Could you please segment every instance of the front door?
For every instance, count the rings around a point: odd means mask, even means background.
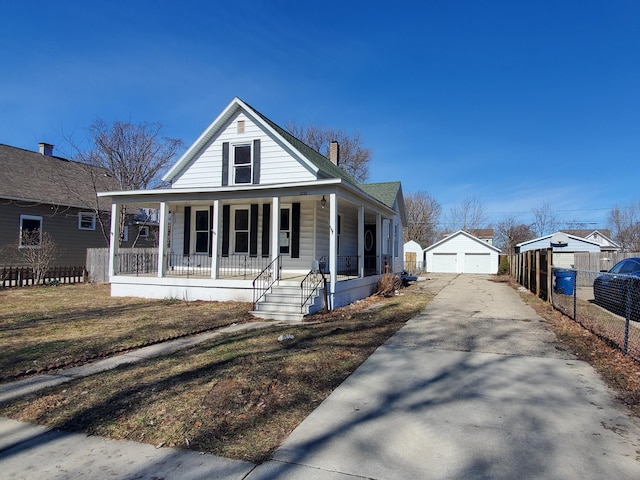
[[[376,224],[371,224],[369,225],[365,225],[364,236],[364,265],[365,275],[375,274],[377,270],[377,261],[376,238]]]

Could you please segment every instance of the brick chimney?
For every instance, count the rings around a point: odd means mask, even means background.
[[[40,142],[39,145],[39,151],[41,155],[46,156],[53,156],[53,151],[54,145],[42,142]]]
[[[339,143],[336,141],[331,141],[330,143],[329,154],[329,158],[332,163],[336,165],[339,165]]]

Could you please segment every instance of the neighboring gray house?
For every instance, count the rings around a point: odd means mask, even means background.
[[[0,265],[15,264],[15,258],[20,248],[38,248],[38,244],[28,246],[23,243],[23,232],[36,231],[48,233],[56,244],[60,256],[55,260],[55,266],[84,266],[86,261],[86,249],[92,247],[107,247],[108,243],[100,224],[103,220],[108,235],[110,204],[104,199],[98,201],[97,190],[112,189],[116,184],[106,170],[58,157],[53,155],[53,145],[41,143],[37,152],[0,144],[0,244],[4,254],[0,261]]]
[[[558,232],[536,238],[516,245],[516,253],[522,253],[526,251],[553,248],[553,266],[561,268],[573,268],[575,264],[574,252],[601,252],[600,244],[594,241],[563,232]]]
[[[123,257],[116,243],[111,244],[110,280],[112,295],[162,298],[255,301],[258,316],[299,319],[326,297],[330,308],[342,306],[372,294],[381,273],[402,271],[404,260],[402,237],[405,220],[404,203],[400,182],[360,184],[341,168],[334,143],[330,160],[307,146],[240,99],[235,98],[205,130],[163,178],[171,187],[157,190],[106,192],[100,195],[113,199],[112,217],[116,218],[122,204],[157,209],[159,213],[159,247],[152,274],[142,275],[122,263]],[[314,287],[319,269],[326,275],[326,295]],[[118,225],[112,222],[112,238],[119,238]]]

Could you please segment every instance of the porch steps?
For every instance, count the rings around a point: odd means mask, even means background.
[[[322,290],[315,297],[310,299],[310,301],[301,313],[301,297],[300,284],[297,282],[291,282],[281,281],[279,285],[273,285],[270,290],[257,304],[254,311],[249,312],[254,316],[263,319],[280,320],[301,321],[305,315],[318,311],[322,306]]]

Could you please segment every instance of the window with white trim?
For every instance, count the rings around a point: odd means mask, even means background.
[[[291,209],[287,207],[285,208],[281,208],[280,213],[280,221],[279,244],[279,254],[290,254],[291,242]]]
[[[78,229],[83,230],[95,230],[96,226],[96,214],[92,212],[78,212]]]
[[[20,218],[19,247],[22,248],[38,248],[41,246],[42,236],[42,223],[43,219],[41,216],[21,215]]]
[[[143,238],[148,238],[150,234],[150,230],[149,226],[140,226],[140,237]]]
[[[251,184],[253,179],[252,173],[253,169],[252,152],[251,144],[245,144],[241,145],[237,145],[233,146],[233,159],[232,163],[233,169],[233,184]]]

